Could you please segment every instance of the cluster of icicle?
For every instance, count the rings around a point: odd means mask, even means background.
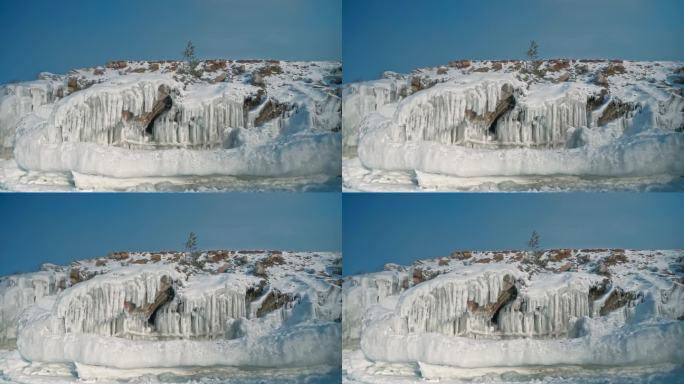
[[[135,309],[153,305],[162,287],[162,277],[171,282],[171,277],[163,270],[153,272],[145,272],[132,276],[113,279],[106,277],[97,277],[72,287],[67,294],[61,296],[56,304],[56,314],[59,318],[63,318],[66,332],[75,333],[94,333],[106,336],[116,336],[129,333],[138,334],[146,332],[147,318],[141,313],[136,313]]]
[[[49,138],[56,142],[88,142],[104,145],[113,145],[128,148],[153,149],[163,147],[173,147],[212,148],[221,147],[224,138],[222,133],[228,128],[245,127],[245,116],[243,102],[224,93],[219,97],[185,103],[179,100],[174,100],[175,95],[172,83],[159,79],[150,79],[136,82],[129,85],[114,87],[96,85],[88,89],[78,92],[56,105],[52,118],[52,132]],[[167,97],[172,99],[166,111],[155,110]],[[159,115],[153,116],[153,111]]]
[[[152,141],[155,146],[196,147],[210,148],[221,147],[225,138],[223,134],[227,128],[240,128],[245,127],[245,116],[243,103],[227,97],[223,97],[191,105],[175,105],[169,110],[163,113],[156,119],[152,128]]]
[[[220,290],[196,297],[178,297],[160,308],[154,320],[154,326],[161,337],[201,338],[223,337],[227,330],[226,326],[231,319],[238,319],[246,316],[245,293],[230,288],[226,286]]]
[[[488,139],[488,127],[478,120],[476,116],[482,117],[486,114],[495,112],[499,103],[506,98],[512,95],[513,85],[503,81],[486,80],[475,84],[465,85],[441,84],[415,94],[401,102],[397,109],[394,119],[396,124],[392,136],[405,141],[432,141],[444,144],[461,144],[470,143],[484,144]]]
[[[143,272],[130,278],[114,280],[108,279],[101,281],[97,278],[73,287],[75,291],[61,298],[57,306],[57,316],[63,318],[66,332],[88,333],[137,339],[167,337],[202,338],[223,337],[228,319],[235,319],[246,316],[245,295],[244,291],[226,286],[198,296],[190,296],[176,295],[158,308],[151,308],[161,291],[168,288],[171,281],[170,275],[160,272]],[[139,310],[148,307],[147,311]]]
[[[499,330],[504,337],[562,337],[567,335],[571,326],[571,320],[591,315],[591,307],[588,292],[572,287],[564,287],[554,290],[549,290],[540,295],[521,295],[514,301],[503,307],[499,313],[498,322]]]
[[[496,303],[504,286],[514,281],[514,277],[507,271],[487,271],[473,276],[455,278],[449,274],[440,276],[435,279],[412,288],[404,293],[399,302],[397,310],[401,317],[406,319],[409,332],[436,332],[451,336],[456,335],[470,336],[490,334],[494,332],[490,319],[483,314],[472,310],[474,303],[478,307],[483,307]]]
[[[51,117],[52,124],[50,138],[57,142],[90,142],[109,145],[120,144],[129,139],[135,140],[135,135],[142,135],[145,127],[137,132],[125,122],[125,116],[139,116],[146,113],[151,113],[162,95],[161,88],[169,86],[161,81],[142,81],[121,87],[111,87],[95,85],[88,89],[76,93],[56,104],[54,111]]]
[[[34,273],[22,274],[4,277],[0,281],[0,342],[16,339],[17,335],[17,320],[22,311],[32,305],[45,296],[54,295],[66,286],[66,274],[62,272],[43,271]]]
[[[586,99],[566,97],[559,100],[549,101],[536,105],[519,104],[512,110],[505,113],[497,122],[495,131],[497,145],[511,147],[528,146],[561,147],[566,145],[568,129],[587,126],[587,116]]]

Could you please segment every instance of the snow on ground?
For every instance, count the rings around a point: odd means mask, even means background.
[[[186,254],[175,252],[140,253],[114,252],[107,256],[74,262],[68,266],[45,265],[41,272],[0,278],[0,340],[7,349],[0,358],[0,380],[12,382],[75,382],[81,380],[106,380],[131,379],[135,382],[272,382],[325,382],[339,379],[341,351],[341,255],[327,252],[231,251],[218,250]]]
[[[65,75],[41,74],[39,80],[0,86],[0,190],[338,190],[340,182],[341,122],[341,65],[335,62],[292,62],[269,60],[206,60],[193,69],[180,61],[136,62],[124,61],[110,62],[106,66],[74,70]]]
[[[597,369],[592,367],[568,366],[487,368],[477,369],[460,369],[422,366],[422,373],[430,372],[428,377],[422,377],[420,364],[396,364],[368,361],[361,350],[345,349],[343,353],[343,364],[342,382],[348,384],[408,384],[430,382],[437,382],[447,384],[486,383],[584,384],[635,384],[639,383],[668,384],[680,383],[684,372],[684,367],[673,364],[667,364],[652,366],[639,366],[604,368]]]
[[[684,250],[646,251],[614,249],[547,250],[537,255],[521,251],[470,252],[460,250],[445,257],[417,261],[409,266],[386,264],[385,271],[347,277],[343,285],[343,346],[343,381],[351,383],[393,383],[444,380],[448,382],[531,382],[554,383],[603,382],[676,382],[684,372],[684,352],[680,349],[684,338]]]
[[[684,131],[684,63],[592,60],[548,60],[532,64],[518,61],[458,61],[442,67],[417,69],[409,74],[385,73],[383,80],[348,84],[343,91],[343,132],[344,136],[343,187],[345,191],[418,191],[422,190],[495,191],[637,190],[641,191],[684,190]]]
[[[65,384],[91,382],[96,382],[102,384],[118,384],[122,383],[141,384],[165,384],[169,383],[188,384],[220,384],[224,383],[239,384],[259,384],[263,383],[286,384],[324,384],[340,382],[341,374],[339,368],[332,368],[328,366],[288,368],[270,370],[247,368],[214,367],[208,368],[118,370],[109,368],[68,364],[56,364],[30,363],[22,359],[16,350],[0,350],[0,384]]]

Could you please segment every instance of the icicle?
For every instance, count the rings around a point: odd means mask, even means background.
[[[505,278],[511,278],[507,273],[497,272],[485,272],[475,276],[464,278],[450,278],[443,275],[432,281],[417,286],[404,294],[398,307],[398,311],[401,317],[406,318],[409,332],[436,332],[448,335],[466,335],[489,334],[494,332],[489,319],[485,317],[483,313],[478,312],[477,308],[496,303],[501,293]]]
[[[246,316],[245,293],[226,288],[198,297],[191,297],[176,299],[160,308],[155,319],[155,327],[161,336],[194,337],[209,337],[222,336],[228,329],[228,320],[241,318]]]
[[[564,288],[556,290],[549,290],[540,295],[519,297],[513,302],[502,308],[499,315],[498,322],[503,336],[510,337],[557,337],[566,335],[569,330],[571,319],[591,315],[589,301],[588,292],[569,288]]]

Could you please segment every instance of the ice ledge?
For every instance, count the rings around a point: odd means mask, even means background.
[[[595,147],[587,146],[571,149],[553,149],[543,150],[509,149],[496,150],[468,148],[422,141],[410,142],[403,142],[392,140],[385,125],[381,125],[377,128],[366,130],[361,136],[358,149],[359,157],[363,165],[368,168],[395,171],[418,171],[427,173],[463,177],[495,176],[546,175],[640,176],[645,176],[657,174],[684,174],[684,134],[677,132],[668,133],[656,132],[627,137],[607,145]]]
[[[204,150],[172,149],[161,151],[131,150],[97,145],[92,143],[73,143],[51,144],[46,142],[40,131],[34,131],[18,139],[15,150],[15,158],[21,168],[49,172],[66,172],[73,171],[83,174],[125,178],[143,177],[204,176],[218,175],[275,177],[280,176],[303,176],[321,174],[338,175],[342,164],[339,155],[341,149],[341,138],[339,133],[322,132],[318,133],[303,133],[282,138],[276,142],[253,147],[241,147],[230,149]]]

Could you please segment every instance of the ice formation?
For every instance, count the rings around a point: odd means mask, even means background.
[[[389,266],[387,271],[349,277],[344,284],[344,319],[354,323],[344,325],[343,342],[346,348],[360,348],[369,364],[426,364],[430,370],[441,367],[472,368],[587,365],[610,366],[680,364],[684,359],[680,346],[684,338],[684,286],[680,268],[682,251],[578,250],[549,250],[536,259],[522,252],[456,252],[448,257],[431,260],[422,260],[409,267]]]
[[[353,83],[344,88],[343,93],[343,97],[342,112],[344,117],[342,121],[342,127],[344,143],[344,148],[355,148],[357,145],[359,124],[364,117],[379,110],[384,105],[395,103],[404,95],[408,92],[408,84],[387,79],[369,82]]]
[[[524,63],[512,61],[497,62],[481,61],[448,67],[418,69],[407,75],[389,74],[384,79],[350,84],[344,89],[344,152],[347,157],[358,157],[361,166],[368,170],[364,179],[359,179],[360,172],[345,172],[345,183],[349,189],[368,189],[363,183],[373,183],[371,176],[382,173],[393,179],[391,172],[408,172],[447,176],[452,178],[545,176],[634,177],[665,175],[676,178],[684,173],[684,98],[682,94],[682,62],[629,62],[569,60],[550,60],[537,63],[534,71],[525,68]]]
[[[332,253],[295,253],[275,251],[207,251],[192,258],[179,253],[114,253],[108,257],[75,262],[68,267],[31,274],[5,277],[0,286],[1,308],[0,327],[6,340],[14,341],[23,359],[38,364],[73,364],[125,370],[224,366],[240,368],[257,367],[269,369],[324,366],[335,369],[340,358],[341,318],[340,255]]]
[[[343,333],[345,341],[358,341],[361,334],[361,328],[362,316],[365,309],[377,304],[382,304],[387,297],[398,295],[404,288],[408,286],[408,274],[395,271],[385,271],[383,272],[355,276],[348,279],[343,283],[344,296],[342,318]]]
[[[47,270],[39,272],[9,276],[0,278],[0,344],[16,339],[17,335],[17,321],[22,311],[26,308],[34,304],[44,297],[54,295],[66,287],[66,273],[62,271]]]
[[[255,177],[295,177],[323,175],[333,178],[339,176],[341,143],[341,101],[339,85],[340,63],[327,62],[241,61],[215,60],[201,62],[193,75],[182,69],[186,64],[178,62],[113,62],[104,67],[72,71],[67,76],[46,75],[38,81],[5,85],[0,90],[0,136],[4,157],[10,157],[24,172],[76,174],[125,179],[139,178],[215,176]]]

